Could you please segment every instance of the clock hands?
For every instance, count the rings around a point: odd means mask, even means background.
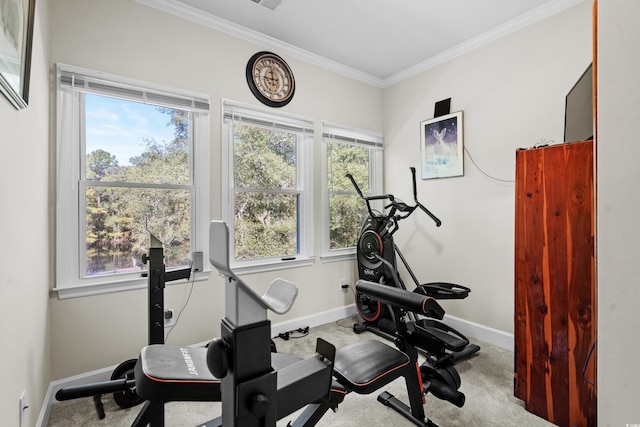
[[[264,80],[267,88],[268,89],[272,92],[274,92],[278,89],[280,81],[280,76],[278,73],[274,73],[273,68],[269,67],[267,71],[263,77]]]

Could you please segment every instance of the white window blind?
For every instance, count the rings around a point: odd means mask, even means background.
[[[162,106],[178,108],[193,111],[209,111],[209,100],[198,94],[180,91],[180,94],[146,83],[119,77],[114,82],[114,77],[101,73],[70,66],[60,66],[58,70],[59,87],[81,92],[88,92]]]
[[[224,108],[224,120],[240,124],[252,125],[257,126],[285,131],[298,132],[310,135],[314,135],[314,125],[311,119],[278,113],[276,114],[253,108],[252,106],[243,104],[236,104],[225,101]]]
[[[323,122],[322,127],[323,138],[333,139],[341,142],[374,147],[382,149],[383,145],[383,135],[379,133],[354,128],[330,122]]]

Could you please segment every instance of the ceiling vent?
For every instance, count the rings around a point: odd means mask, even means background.
[[[250,0],[255,3],[259,4],[273,11],[274,10],[280,5],[282,0]]]

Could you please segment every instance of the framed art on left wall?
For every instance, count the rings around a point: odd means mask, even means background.
[[[0,0],[0,90],[16,109],[27,108],[28,102],[29,86],[35,5],[35,0]]]

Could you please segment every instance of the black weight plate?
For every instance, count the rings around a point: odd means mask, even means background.
[[[143,402],[145,400],[136,394],[135,387],[133,387],[125,390],[125,391],[113,393],[113,398],[117,405],[124,409],[133,407]],[[114,370],[111,377],[112,380],[126,378],[127,380],[131,380],[135,378],[134,373],[134,368],[137,362],[137,359],[129,359],[118,366]]]

